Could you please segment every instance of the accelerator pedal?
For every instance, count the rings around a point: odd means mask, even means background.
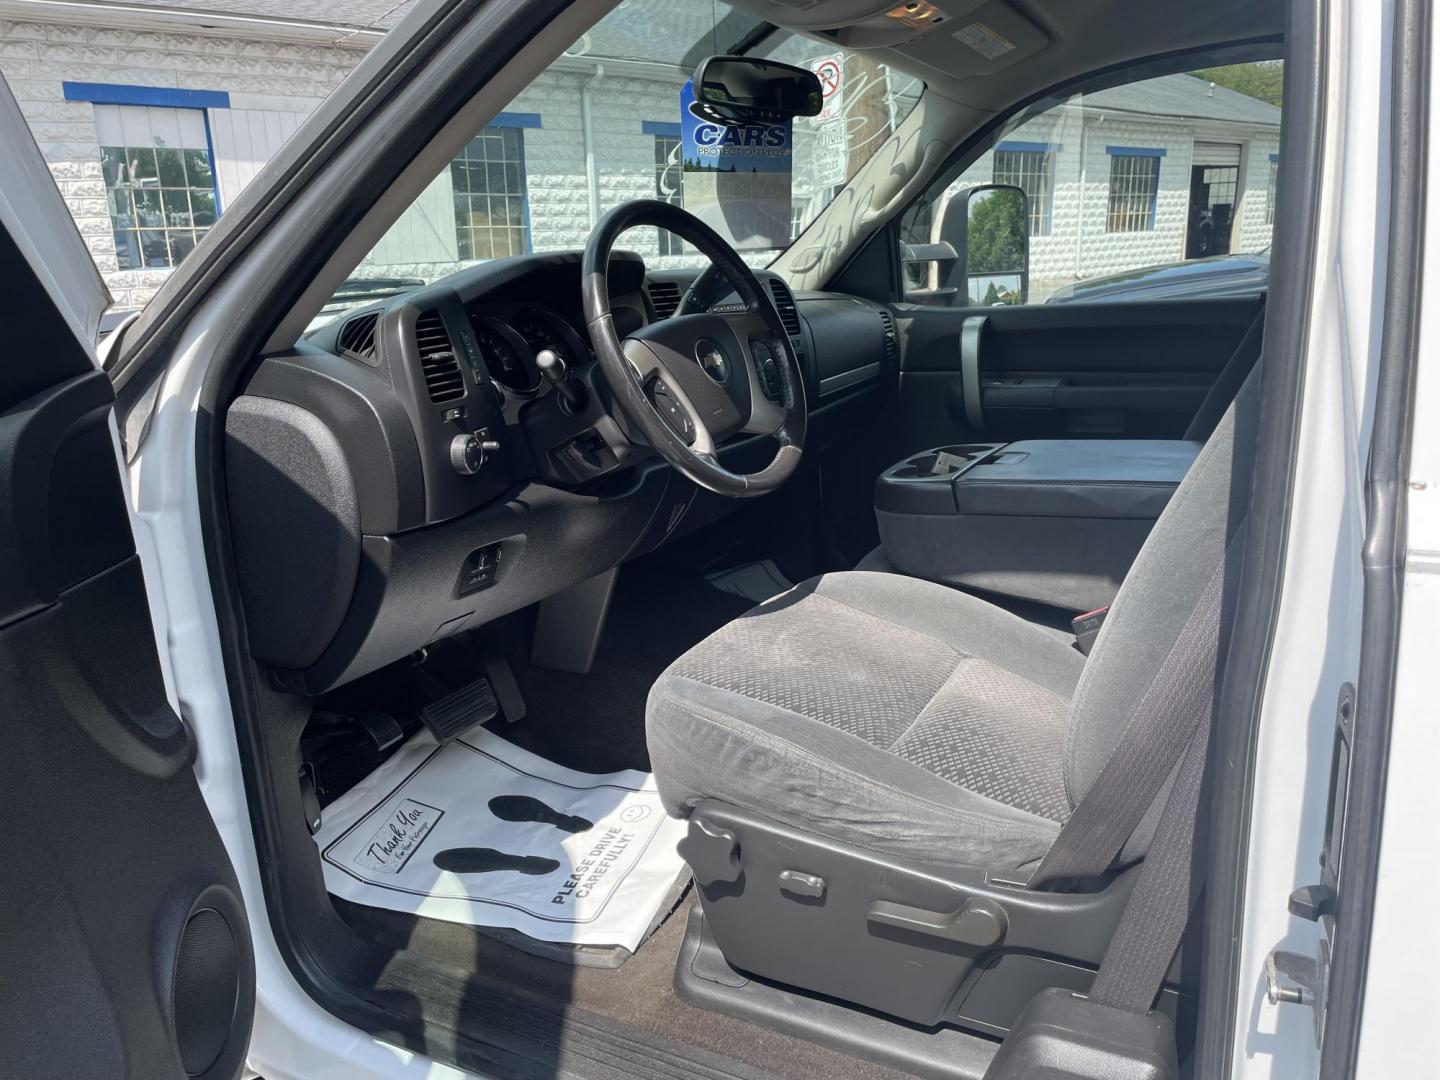
[[[420,718],[439,743],[444,744],[473,727],[493,719],[499,713],[499,706],[489,680],[482,678],[474,681],[425,707],[420,713]]]

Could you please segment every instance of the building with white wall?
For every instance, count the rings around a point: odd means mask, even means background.
[[[0,65],[119,307],[141,305],[297,127],[404,12],[383,0],[185,0],[184,8],[141,0],[118,6],[46,7],[46,21],[17,15],[34,9],[16,0],[0,0]],[[679,135],[679,96],[697,42],[707,41],[713,9],[703,4],[680,17],[666,0],[628,0],[512,102],[429,187],[357,270],[357,276],[433,277],[467,261],[531,250],[583,247],[597,213],[631,197],[683,198],[673,161]],[[969,169],[959,183],[1022,178],[1033,196],[1032,284],[1036,287],[1184,257],[1188,224],[1193,216],[1192,175],[1206,142],[1238,155],[1233,250],[1254,250],[1268,241],[1267,181],[1278,145],[1278,109],[1184,76],[1160,99],[1122,86],[1024,124]],[[803,227],[845,175],[844,147],[833,148],[825,129],[797,123],[794,222]],[[625,244],[659,266],[691,261],[674,238],[649,230],[627,236]],[[1120,157],[1138,192],[1118,217],[1111,205]],[[824,55],[827,47],[797,39],[783,55],[793,61]],[[894,112],[911,87],[895,87],[890,99]]]
[[[1034,300],[1067,283],[1190,258],[1265,250],[1270,244],[1279,147],[1281,109],[1189,75],[1178,73],[1071,98],[1009,131],[957,179],[946,195],[983,183],[1014,183],[1025,188],[1030,202],[1030,288]],[[936,231],[943,215],[933,216]]]

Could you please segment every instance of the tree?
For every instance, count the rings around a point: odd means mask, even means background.
[[[1193,76],[1278,107],[1282,105],[1283,61],[1273,60],[1232,65],[1194,71]]]
[[[967,243],[967,271],[970,275],[983,274],[1012,274],[1020,272],[1025,266],[1027,235],[1027,223],[1023,200],[1006,191],[998,190],[974,196],[968,208]]]

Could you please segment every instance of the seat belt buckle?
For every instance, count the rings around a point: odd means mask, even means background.
[[[1075,647],[1084,655],[1089,655],[1109,611],[1109,605],[1074,617],[1071,621],[1072,632],[1075,638]]]

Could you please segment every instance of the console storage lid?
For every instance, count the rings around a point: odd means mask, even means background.
[[[877,481],[875,507],[882,544],[889,560],[901,573],[1082,612],[1109,604],[1161,512],[1198,453],[1199,444],[1183,441],[1070,439],[950,446],[912,456],[886,470]]]
[[[956,509],[961,514],[1001,514],[1054,517],[1157,518],[1200,450],[1199,443],[1174,440],[1057,440],[1028,440],[1003,446],[954,478]]]

